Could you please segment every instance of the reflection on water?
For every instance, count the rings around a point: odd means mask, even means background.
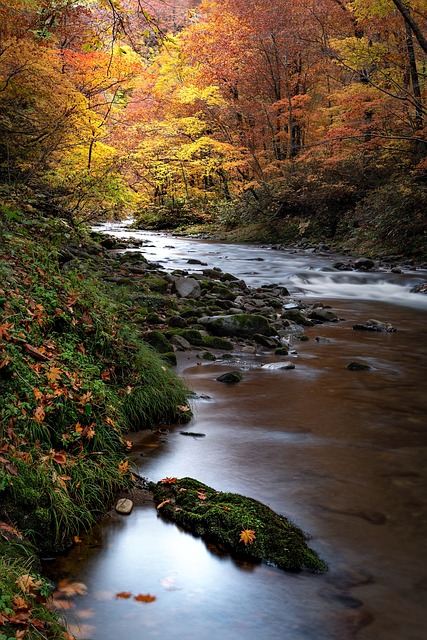
[[[162,520],[152,506],[136,507],[129,517],[110,515],[98,529],[50,569],[53,576],[86,582],[89,594],[76,597],[70,620],[80,619],[81,637],[99,640],[168,638],[179,640],[212,638],[262,640],[350,640],[422,640],[425,636],[425,615],[427,600],[426,537],[426,424],[427,334],[425,310],[374,302],[341,299],[329,302],[344,322],[308,328],[309,342],[296,344],[295,369],[290,371],[267,371],[260,364],[276,359],[271,355],[246,356],[232,363],[195,364],[199,360],[182,352],[179,368],[201,399],[194,401],[195,417],[185,430],[207,434],[204,438],[182,437],[179,426],[153,436],[135,447],[133,455],[140,473],[154,481],[166,476],[192,476],[218,489],[242,493],[265,502],[313,535],[311,544],[331,566],[327,575],[288,574],[266,565],[239,564]],[[352,331],[352,325],[371,317],[389,320],[399,331],[389,334]],[[221,371],[241,367],[245,380],[232,387],[219,384],[215,379]],[[151,604],[114,597],[120,591],[157,596]],[[353,360],[363,360],[374,368],[368,372],[350,372],[345,366]],[[259,275],[266,283],[272,274],[263,273],[262,265],[257,265]],[[330,340],[324,344],[314,341],[316,335]]]

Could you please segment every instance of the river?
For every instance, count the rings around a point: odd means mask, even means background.
[[[47,568],[52,576],[86,584],[88,594],[77,596],[67,616],[77,637],[94,640],[168,640],[201,640],[217,637],[228,640],[425,640],[427,632],[427,491],[426,383],[427,377],[427,295],[409,293],[411,287],[427,279],[426,271],[404,269],[402,274],[333,271],[334,255],[179,238],[157,233],[131,231],[124,225],[104,225],[101,229],[120,237],[143,239],[142,254],[166,269],[202,269],[187,263],[192,257],[242,278],[252,287],[274,282],[286,286],[296,298],[322,300],[344,321],[306,329],[310,341],[297,343],[293,371],[266,371],[259,366],[272,359],[272,354],[238,355],[232,366],[204,362],[202,367],[192,355],[181,354],[178,369],[196,393],[193,420],[185,429],[206,434],[204,438],[182,437],[179,426],[146,435],[131,454],[140,474],[154,482],[166,476],[191,476],[220,490],[236,492],[258,499],[288,517],[312,536],[310,544],[331,567],[325,575],[289,574],[270,566],[237,562],[161,519],[153,507],[137,506],[129,517],[111,515],[78,545]],[[395,333],[357,332],[351,326],[371,318],[387,321],[398,329]],[[214,379],[228,368],[241,368],[244,381],[232,387],[220,384]],[[149,603],[114,597],[121,592],[152,594],[157,599]],[[373,367],[369,372],[347,371],[346,364],[359,358]]]

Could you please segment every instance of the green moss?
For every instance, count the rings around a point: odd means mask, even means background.
[[[322,572],[327,570],[327,566],[307,544],[308,536],[285,517],[278,514],[265,505],[253,499],[236,494],[219,492],[195,479],[184,478],[170,484],[152,483],[150,487],[154,494],[155,504],[164,503],[160,510],[162,515],[185,529],[218,545],[235,556],[252,561],[265,561],[273,564],[282,569],[293,571],[307,570],[314,572]],[[253,531],[255,536],[253,542],[246,544],[240,541],[240,536],[243,530]]]
[[[280,356],[287,356],[289,351],[287,347],[279,347],[275,349],[274,354]]]
[[[203,336],[203,346],[208,347],[214,349],[229,350],[233,350],[233,344],[227,339],[216,336]]]
[[[163,360],[167,363],[172,366],[176,366],[177,364],[177,359],[176,355],[173,351],[171,352],[163,353],[161,356]]]
[[[144,333],[144,340],[154,348],[158,352],[162,354],[173,352],[173,348],[172,345],[162,332],[158,330],[154,330],[149,332]]]
[[[217,381],[227,384],[234,384],[239,382],[243,380],[243,375],[238,371],[231,371],[223,374],[216,378]]]

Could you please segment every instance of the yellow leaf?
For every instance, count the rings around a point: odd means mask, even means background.
[[[163,501],[158,505],[157,506],[157,510],[158,510],[164,506],[165,504],[170,503],[170,499],[167,499]]]
[[[29,574],[22,574],[15,582],[20,590],[25,593],[29,593],[32,589],[36,589],[41,586],[42,582],[41,580],[36,581],[34,577]]]
[[[127,460],[123,462],[120,462],[118,465],[118,470],[120,475],[123,475],[128,472],[129,468],[129,461]]]
[[[43,396],[43,393],[37,388],[33,388],[33,393],[36,400],[40,400]]]
[[[250,529],[246,529],[241,532],[239,542],[243,542],[245,545],[250,544],[252,544],[256,538],[255,531]]]

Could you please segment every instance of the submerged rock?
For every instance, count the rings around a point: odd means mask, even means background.
[[[307,570],[313,572],[323,572],[327,570],[327,565],[306,543],[308,536],[288,519],[278,514],[262,503],[250,498],[237,494],[219,492],[193,478],[167,478],[159,483],[149,483],[154,495],[154,501],[161,515],[194,534],[202,537],[235,556],[254,562],[265,561],[285,570],[294,571]]]
[[[243,376],[240,372],[236,371],[232,371],[223,374],[216,378],[217,381],[228,384],[234,384],[239,382],[243,380]]]
[[[354,361],[349,364],[345,367],[349,370],[354,371],[372,370],[372,367],[364,363]]]

